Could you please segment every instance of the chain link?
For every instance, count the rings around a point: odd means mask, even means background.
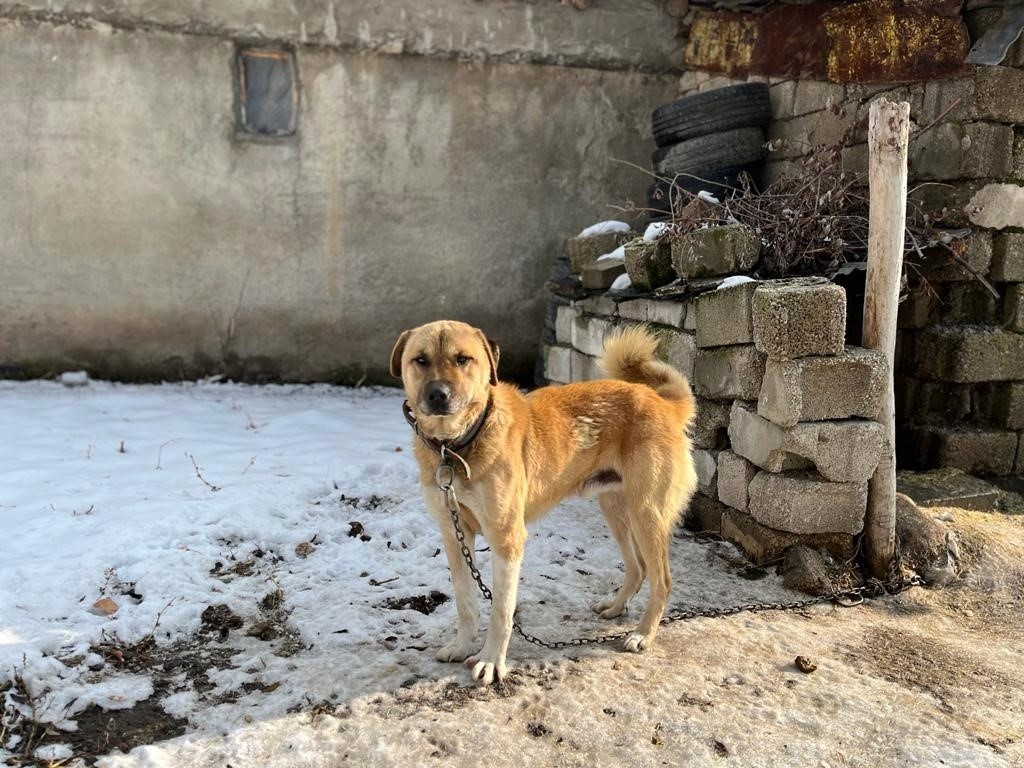
[[[900,572],[898,558],[893,558],[886,582],[872,578],[865,585],[797,601],[752,603],[722,608],[691,609],[663,616],[659,623],[663,625],[699,618],[718,618],[744,613],[797,610],[822,603],[835,602],[845,607],[857,606],[866,599],[896,595],[912,587],[924,585],[924,580],[917,574],[905,579]],[[483,597],[489,602],[493,601],[492,593],[484,581],[465,539],[459,516],[459,506],[454,487],[455,469],[446,458],[435,471],[435,482],[444,495],[446,505],[450,514],[462,555]],[[592,637],[584,637],[561,641],[547,641],[526,632],[514,617],[512,627],[525,642],[553,650],[582,646],[600,645],[626,638],[632,630]]]

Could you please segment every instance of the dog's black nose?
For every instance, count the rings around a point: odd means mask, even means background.
[[[450,402],[451,391],[450,387],[447,383],[440,381],[427,383],[426,392],[426,396],[427,404],[433,413],[442,413],[447,412]]]

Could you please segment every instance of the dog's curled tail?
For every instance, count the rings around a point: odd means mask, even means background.
[[[603,353],[600,359],[600,365],[608,377],[634,383],[640,383],[648,385],[664,398],[670,400],[692,402],[692,391],[686,378],[677,370],[656,357],[658,342],[645,325],[633,325],[622,329],[605,341]]]

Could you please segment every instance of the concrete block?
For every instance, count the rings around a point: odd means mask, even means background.
[[[673,239],[671,256],[674,269],[679,276],[685,278],[709,277],[748,272],[756,264],[760,250],[760,237],[750,228],[738,223],[694,231]]]
[[[1009,330],[1024,334],[1024,283],[1014,283],[1007,288],[1004,305],[1004,326]]]
[[[718,453],[718,493],[717,498],[723,503],[735,509],[746,511],[748,507],[748,487],[758,470],[754,465],[731,450],[724,450]]]
[[[696,415],[690,429],[690,438],[693,445],[700,448],[718,450],[728,447],[728,437],[727,432],[731,407],[731,402],[725,402],[710,400],[698,397],[696,401]]]
[[[1011,126],[988,123],[965,123],[948,122],[937,125],[912,143],[909,161],[912,176],[917,179],[928,180],[951,180],[967,178],[1000,178],[1012,174],[1014,134]]]
[[[585,354],[593,356],[600,356],[603,351],[605,338],[612,332],[614,325],[610,320],[594,316],[584,315],[579,315],[574,320],[572,328],[572,346],[577,350]]]
[[[974,93],[969,105],[974,118],[1006,123],[1024,123],[1024,71],[1012,67],[1002,66],[987,66],[973,68]]]
[[[571,271],[580,275],[584,267],[596,261],[601,256],[612,251],[620,245],[637,236],[635,232],[620,233],[616,232],[609,232],[586,237],[569,238],[567,245]]]
[[[670,241],[666,236],[652,241],[641,238],[634,239],[625,244],[625,271],[629,275],[633,285],[640,289],[652,289],[668,284],[677,278],[672,266]]]
[[[696,347],[694,334],[681,330],[665,328],[654,329],[659,342],[658,354],[666,362],[680,372],[690,380],[694,378]]]
[[[797,82],[793,80],[788,80],[771,86],[769,90],[769,94],[773,120],[777,120],[789,118],[794,116],[794,101]]]
[[[754,409],[742,403],[735,403],[732,409],[728,431],[732,450],[768,472],[777,472],[806,467],[811,463],[826,480],[838,482],[866,481],[873,473],[882,454],[884,440],[882,426],[876,422],[852,420],[801,423],[791,428],[783,428],[758,416]]]
[[[763,564],[778,560],[789,547],[802,543],[815,547],[823,547],[845,561],[853,556],[853,535],[832,532],[809,534],[801,534],[779,530],[760,523],[747,513],[726,507],[721,516],[720,527],[721,535],[741,548],[754,563]]]
[[[707,450],[694,447],[692,451],[692,457],[698,480],[698,489],[705,496],[712,499],[718,500],[718,468],[717,463],[718,451]]]
[[[921,472],[899,471],[897,477],[897,491],[908,496],[917,504],[923,507],[954,507],[982,511],[997,510],[1002,493],[995,485],[964,473],[961,469],[945,468]]]
[[[677,328],[685,328],[687,316],[693,314],[693,303],[684,301],[645,299],[627,300],[618,304],[618,313],[621,318],[641,322],[645,322]]]
[[[753,343],[753,324],[751,306],[751,298],[758,283],[751,281],[701,294],[695,301],[696,317],[696,345],[701,348],[743,344]]]
[[[554,345],[547,348],[545,362],[545,377],[552,382],[565,384],[573,381],[571,369],[572,350],[569,346]]]
[[[823,278],[792,278],[761,283],[754,292],[752,299],[754,342],[758,350],[774,360],[787,360],[807,356],[840,354],[844,349],[846,310],[846,294],[843,288]]]
[[[1004,229],[1009,227],[1024,228],[1024,187],[1009,183],[992,183],[981,187],[970,199],[964,207],[968,220],[976,226],[994,229]]]
[[[971,474],[986,476],[1004,476],[1014,472],[1019,437],[1016,432],[976,427],[960,426],[927,425],[912,428],[907,432],[913,441],[912,449],[920,466],[957,468]]]
[[[752,517],[763,525],[780,530],[799,534],[822,533],[838,533],[857,534],[862,530],[867,499],[867,482],[830,482],[812,473],[775,474],[768,472],[759,472],[749,486],[749,510]]]
[[[979,409],[984,418],[996,426],[1012,430],[1024,429],[1024,383],[1018,382],[987,383],[978,387]]]
[[[599,380],[606,377],[598,362],[599,358],[594,356],[588,355],[574,349],[571,358],[571,380],[574,382]]]
[[[989,275],[992,280],[1002,282],[1024,282],[1024,233],[1013,232],[1011,233],[998,233],[994,236],[990,271]]]
[[[722,527],[722,517],[728,508],[719,502],[697,493],[692,499],[684,518],[684,524],[688,529],[700,533],[709,533],[720,534]]]
[[[575,305],[579,312],[586,314],[607,318],[614,317],[617,313],[617,305],[615,301],[607,296],[603,295],[589,296],[576,302]]]
[[[917,421],[931,417],[938,417],[947,422],[957,422],[971,418],[974,414],[974,386],[967,384],[956,384],[915,379],[911,393],[903,393],[902,402],[897,405],[897,414],[900,421]]]
[[[934,324],[938,319],[941,303],[934,290],[919,284],[914,284],[905,300],[898,306],[897,327],[901,329],[915,330]]]
[[[1000,321],[998,301],[989,291],[976,280],[963,281],[944,285],[944,298],[938,317],[939,322],[943,324],[995,324]]]
[[[826,81],[800,80],[796,84],[793,100],[792,117],[796,117],[830,108],[842,104],[845,97],[845,87],[841,84],[830,83]]]
[[[908,195],[908,201],[919,206],[923,212],[937,218],[941,217],[943,226],[948,228],[967,226],[971,223],[965,208],[972,198],[986,183],[982,180],[958,180],[939,185],[935,184],[917,185]]]
[[[917,375],[936,380],[959,383],[1024,380],[1024,335],[989,326],[937,326],[920,331],[916,343]]]
[[[592,290],[607,290],[619,276],[625,274],[625,267],[623,263],[610,260],[603,260],[584,266],[581,272],[583,287]]]
[[[960,264],[945,248],[937,247],[922,251],[924,258],[917,257],[918,269],[922,277],[931,283],[955,281],[970,281],[975,279],[971,271]],[[964,240],[951,244],[961,259],[967,263],[976,272],[984,276],[988,274],[992,260],[993,250],[992,234],[988,232],[974,232]]]
[[[558,343],[562,344],[571,345],[572,341],[572,328],[578,314],[576,307],[571,306],[561,306],[557,308],[555,327],[555,337]]]
[[[888,365],[884,353],[850,346],[840,356],[806,357],[788,361],[767,361],[756,412],[762,417],[783,427],[791,427],[800,422],[811,422],[856,417],[874,419],[880,409]]]
[[[693,380],[695,389],[698,395],[712,400],[756,400],[759,395],[765,367],[765,357],[752,345],[739,345],[697,350]]]

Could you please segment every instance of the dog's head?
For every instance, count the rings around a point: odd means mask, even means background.
[[[478,329],[458,321],[438,321],[405,331],[401,334],[392,351],[390,365],[392,375],[401,377],[407,398],[421,428],[437,439],[454,439],[465,432],[487,404],[491,387],[497,384],[498,347]]]

